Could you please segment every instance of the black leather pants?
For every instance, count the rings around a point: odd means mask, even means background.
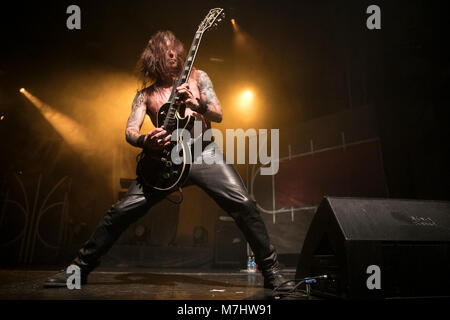
[[[196,184],[215,200],[217,204],[233,218],[244,235],[255,255],[256,262],[261,266],[266,265],[272,265],[276,259],[276,252],[270,244],[265,225],[255,204],[248,193],[239,175],[231,164],[226,164],[222,153],[216,149],[215,151],[208,148],[202,152],[203,158],[208,157],[211,161],[214,157],[217,160],[221,159],[223,163],[206,164],[205,162],[198,164],[193,163],[185,185]],[[152,206],[166,197],[168,193],[152,189],[147,190],[135,180],[122,200],[113,206],[106,214],[93,233],[91,237],[80,250],[74,263],[89,272],[99,264],[100,259],[111,247],[127,227],[148,212]]]

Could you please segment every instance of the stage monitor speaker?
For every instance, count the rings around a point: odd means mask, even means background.
[[[318,281],[313,287],[313,293],[318,295],[352,299],[419,297],[450,297],[450,202],[383,199],[368,199],[325,197],[318,208],[307,233],[297,266],[296,279],[327,274],[328,279]]]

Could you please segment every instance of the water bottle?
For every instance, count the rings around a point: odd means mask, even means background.
[[[252,268],[253,272],[257,272],[257,266],[255,261],[255,257],[253,255],[252,257]]]
[[[249,256],[248,259],[247,271],[252,273],[256,272],[256,264],[254,258],[254,256]]]

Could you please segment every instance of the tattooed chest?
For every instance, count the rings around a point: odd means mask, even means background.
[[[172,87],[167,88],[154,88],[151,93],[147,97],[147,112],[152,120],[155,123],[158,112],[162,105],[163,105],[169,101],[170,95],[172,91]],[[196,81],[189,81],[190,90],[195,97],[200,98],[200,93]]]

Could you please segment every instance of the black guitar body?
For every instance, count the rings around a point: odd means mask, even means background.
[[[140,154],[140,158],[138,162],[136,172],[138,177],[147,187],[151,187],[158,190],[174,191],[186,181],[191,165],[191,153],[187,143],[181,143],[180,138],[178,142],[173,141],[170,145],[159,152],[148,153],[144,151]],[[170,134],[177,129],[185,129],[190,131],[194,124],[195,118],[190,115],[183,117],[177,112],[171,127],[167,129]],[[166,103],[158,110],[157,127],[164,122],[171,103]],[[178,155],[183,158],[182,163],[176,164],[172,161],[171,156],[172,150],[178,145],[180,148]]]

